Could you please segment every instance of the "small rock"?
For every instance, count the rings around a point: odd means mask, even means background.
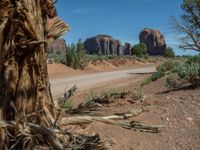
[[[193,120],[193,118],[191,117],[187,117],[187,121],[192,122]]]

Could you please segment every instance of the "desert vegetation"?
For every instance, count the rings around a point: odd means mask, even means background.
[[[142,43],[140,44],[135,45],[132,47],[132,51],[133,55],[136,55],[137,57],[141,57],[146,54],[147,54],[147,48],[146,44]]]
[[[66,58],[65,63],[66,65],[75,69],[82,69],[82,70],[87,66],[88,60],[87,56],[86,55],[86,51],[82,42],[81,39],[75,44],[72,44],[67,48],[66,53]]]
[[[145,29],[141,32],[140,43],[132,46],[127,42],[124,46],[117,40],[107,35],[101,36],[101,40],[106,37],[108,50],[104,50],[107,44],[101,44],[103,45],[95,55],[89,55],[81,39],[77,43],[69,45],[63,53],[59,51],[49,53],[48,48],[57,39],[69,31],[69,25],[57,16],[57,12],[53,0],[0,0],[0,59],[0,149],[5,150],[36,150],[52,149],[59,150],[67,149],[78,150],[102,150],[111,148],[114,145],[120,146],[120,141],[126,140],[129,142],[122,146],[143,146],[144,149],[150,146],[142,143],[151,140],[156,143],[151,143],[152,146],[159,145],[159,149],[172,144],[181,149],[183,144],[187,149],[199,148],[199,107],[200,69],[200,56],[176,57],[172,48],[167,46],[161,32],[150,29]],[[103,90],[98,88],[95,92],[91,86],[90,93],[79,93],[78,98],[82,100],[78,104],[74,98],[78,88],[76,85],[71,88],[64,91],[63,95],[55,99],[52,95],[50,82],[47,67],[47,61],[50,63],[62,63],[74,69],[79,69],[84,70],[89,63],[96,64],[99,62],[108,61],[114,62],[121,59],[146,63],[151,62],[155,64],[159,61],[164,61],[164,63],[158,65],[154,74],[150,70],[146,73],[138,71],[140,73],[126,73],[130,75],[124,80],[120,78],[120,89],[114,88],[107,88],[112,85],[117,86],[118,82],[114,80]],[[184,0],[182,5],[183,13],[181,16],[182,23],[174,19],[174,27],[185,36],[181,38],[181,48],[200,51],[199,32],[200,16],[199,18],[200,2],[197,0]],[[141,42],[143,38],[149,35],[154,39],[156,44],[153,45],[156,52],[152,52],[149,45]],[[182,141],[176,141],[180,139],[193,138],[184,145]],[[110,139],[100,132],[107,132],[111,135]],[[119,131],[120,133],[116,138],[117,142],[111,140]],[[160,37],[161,43],[158,43],[157,37]],[[132,82],[133,77],[137,78],[137,81]],[[134,134],[130,132],[135,130]],[[190,143],[194,143],[191,147]],[[176,134],[174,137],[172,133]]]
[[[167,61],[159,66],[157,68],[157,72],[154,73],[141,84],[142,86],[150,83],[159,79],[160,78],[165,77],[167,86],[171,88],[180,88],[185,85],[187,85],[189,84],[193,86],[198,87],[200,86],[200,66],[199,62],[200,56],[192,56],[184,60],[173,60]]]
[[[165,57],[170,58],[174,58],[175,56],[175,54],[173,48],[169,47],[168,47],[165,52],[164,55]]]
[[[0,46],[1,50],[0,69],[0,98],[1,102],[0,125],[0,137],[1,149],[75,149],[98,149],[104,149],[99,137],[99,135],[85,136],[80,134],[76,134],[66,130],[64,126],[84,123],[90,123],[94,121],[98,121],[110,124],[117,125],[130,130],[144,130],[147,132],[159,132],[158,127],[148,126],[138,122],[122,122],[116,123],[113,119],[126,119],[120,115],[108,117],[95,117],[89,116],[75,117],[63,117],[63,108],[70,108],[68,103],[66,101],[71,95],[64,94],[64,98],[54,100],[51,95],[49,79],[47,71],[47,46],[53,42],[57,38],[67,32],[69,28],[61,19],[57,17],[57,13],[52,0],[40,0],[36,1],[32,0],[28,1],[22,0],[15,1],[7,0],[2,0],[0,3],[1,20],[0,31],[1,39]],[[76,45],[72,45],[65,63],[75,68],[79,68],[83,69],[85,61],[85,56],[81,41],[79,41]],[[133,114],[127,117],[132,117],[138,114],[131,113]],[[114,96],[108,95],[105,97],[112,97]],[[80,112],[80,105],[77,110]],[[115,97],[119,97],[117,93]]]
[[[179,34],[180,38],[180,43],[179,47],[186,50],[192,50],[199,51],[200,49],[199,29],[200,27],[200,16],[199,12],[200,8],[200,1],[198,0],[184,0],[181,6],[183,12],[179,19],[177,19],[174,17],[171,18],[171,25],[174,30]]]

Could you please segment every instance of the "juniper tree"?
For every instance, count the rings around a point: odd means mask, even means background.
[[[25,147],[31,146],[32,141],[23,134],[19,134],[19,130],[25,130],[25,124],[32,123],[48,128],[53,126],[55,122],[55,107],[51,96],[49,80],[47,69],[47,47],[57,38],[68,31],[68,26],[61,20],[57,16],[56,10],[52,1],[53,0],[1,0],[0,3],[0,74],[0,121],[7,121],[17,126],[16,129],[12,128],[3,128],[1,122],[0,131],[1,138],[0,139],[0,148],[5,149],[17,142],[11,141],[12,138],[20,135],[24,137],[27,145]],[[59,148],[59,142],[51,136],[45,136],[45,142],[54,145],[54,148]],[[24,146],[20,141],[18,145]],[[31,128],[29,132],[32,132]],[[23,137],[18,137],[18,139]]]
[[[183,13],[180,17],[180,20],[175,19],[177,18],[172,17],[172,27],[177,31],[180,36],[180,48],[184,49],[185,50],[193,50],[200,51],[200,0],[184,0],[181,6]]]

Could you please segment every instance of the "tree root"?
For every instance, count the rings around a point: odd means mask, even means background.
[[[5,143],[0,147],[2,149],[13,149],[17,148],[26,149],[35,149],[41,146],[45,147],[49,147],[56,150],[61,150],[66,148],[73,149],[98,149],[102,150],[105,149],[102,143],[98,134],[93,135],[91,136],[87,136],[68,132],[56,127],[48,128],[42,126],[37,124],[31,123],[24,123],[13,121],[0,121],[0,133],[2,134],[1,130],[5,132],[7,138],[3,141],[0,140],[1,143]],[[156,133],[160,132],[159,128],[164,127],[159,125],[146,125],[137,121],[125,122],[118,120],[124,120],[133,117],[138,116],[145,111],[141,109],[138,109],[126,114],[122,114],[100,117],[89,116],[73,117],[62,118],[58,125],[59,127],[63,127],[70,125],[89,124],[93,122],[99,122],[107,124],[114,125],[122,127],[126,129],[142,132]]]

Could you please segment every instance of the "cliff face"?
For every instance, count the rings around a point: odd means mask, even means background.
[[[50,51],[48,52],[54,53],[58,52],[63,53],[66,51],[67,47],[66,41],[63,39],[56,39],[53,44],[50,45],[48,49]]]
[[[123,51],[124,55],[132,55],[132,49],[131,51],[132,48],[130,43],[125,43],[125,46],[123,48],[125,49]]]
[[[122,44],[119,40],[115,39],[112,37],[108,35],[97,35],[97,36],[87,39],[84,43],[85,48],[89,54],[95,54],[110,55],[117,54],[115,55],[120,55],[124,54],[124,53],[125,48],[127,52],[125,53],[129,53],[129,47],[131,47],[129,43],[127,43],[124,47]]]
[[[164,36],[159,32],[161,31],[150,29],[145,29],[141,32],[140,33],[139,37],[140,43],[145,43],[148,49],[148,54],[151,55],[164,55],[164,53],[167,47]]]

